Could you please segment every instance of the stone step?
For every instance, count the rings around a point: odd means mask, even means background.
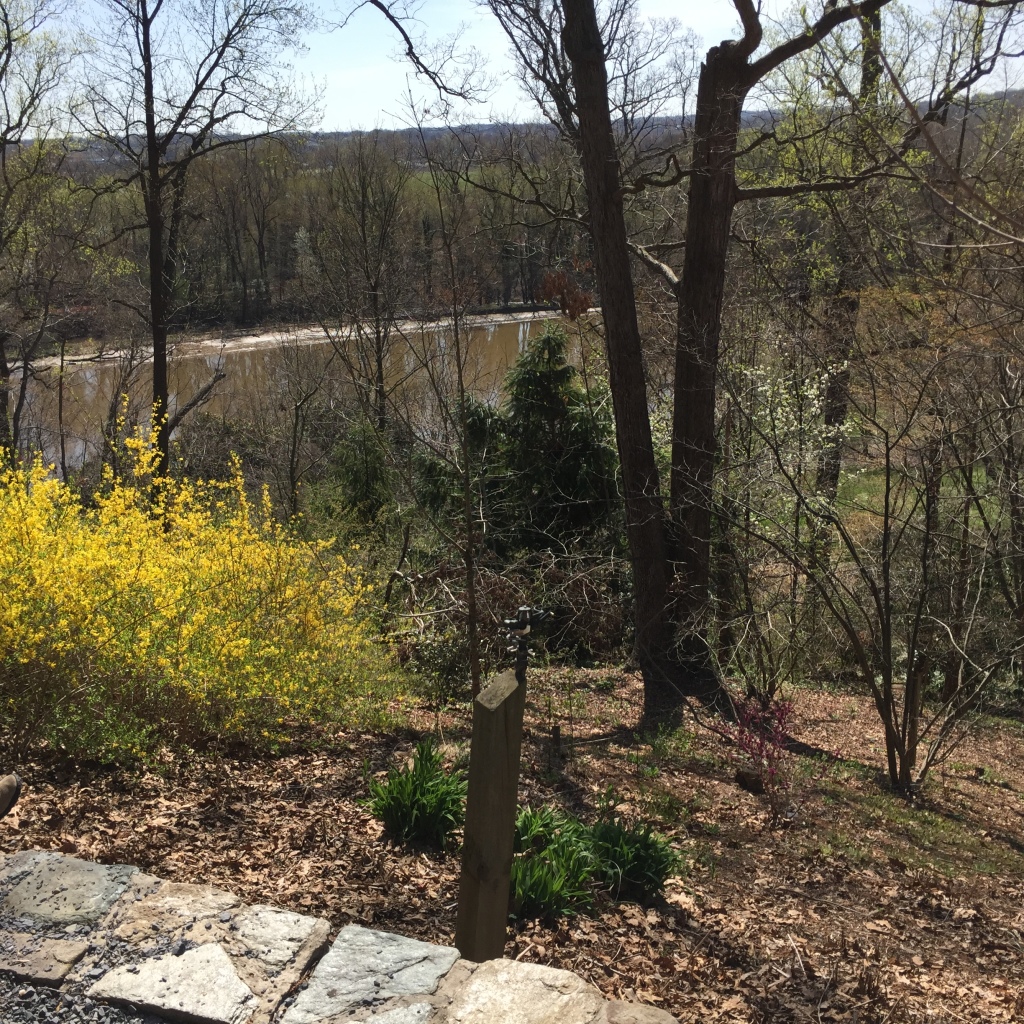
[[[230,893],[210,886],[167,882],[126,865],[101,865],[47,851],[0,857],[0,970],[24,981],[58,988],[71,1000],[88,998],[185,1024],[335,1024],[370,1020],[376,1024],[672,1024],[674,1018],[659,1009],[605,1000],[596,989],[569,971],[505,960],[476,964],[461,960],[456,949],[357,926],[346,926],[330,945],[330,922],[266,905],[247,905]]]

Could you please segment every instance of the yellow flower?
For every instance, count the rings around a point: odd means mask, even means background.
[[[363,603],[370,590],[328,544],[303,544],[276,520],[266,492],[256,504],[249,500],[237,461],[227,483],[163,480],[153,489],[154,437],[135,433],[124,440],[129,469],[119,481],[105,473],[98,492],[87,503],[40,465],[0,472],[0,642],[0,701],[10,707],[11,728],[36,731],[66,744],[103,744],[135,751],[162,738],[188,740],[212,732],[264,739],[284,714],[307,722],[350,718],[391,699],[391,677],[378,681],[385,656],[370,643],[363,621]]]

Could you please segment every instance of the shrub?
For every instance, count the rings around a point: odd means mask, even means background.
[[[596,824],[591,831],[591,843],[601,877],[615,900],[643,902],[661,894],[668,878],[679,870],[682,861],[666,838],[653,831],[649,824],[628,826],[616,819]]]
[[[491,506],[500,511],[493,531],[514,548],[538,549],[571,544],[580,536],[608,523],[617,504],[615,482],[617,461],[609,395],[596,381],[587,381],[569,361],[570,341],[563,328],[549,322],[538,336],[530,340],[503,381],[507,399],[497,422],[497,444],[505,472],[497,488],[503,493]]]
[[[464,807],[467,785],[463,772],[446,773],[443,767],[441,755],[428,737],[417,744],[411,764],[391,768],[383,782],[373,780],[369,782],[370,797],[369,806],[373,814],[382,821],[387,832],[394,839],[405,842],[421,842],[443,850],[454,831],[464,820]]]
[[[596,868],[587,830],[580,822],[546,807],[535,810],[528,807],[520,809],[516,824],[515,847],[517,852],[512,865],[510,901],[512,913],[517,917],[556,916],[573,913],[590,906],[593,900],[592,880]]]
[[[106,478],[99,492],[86,501],[38,465],[0,472],[0,724],[19,747],[42,738],[75,754],[113,758],[150,749],[160,743],[190,743],[215,735],[262,746],[277,741],[286,724],[378,720],[393,684],[382,655],[370,644],[360,618],[366,591],[357,574],[325,544],[305,545],[274,519],[268,500],[250,502],[238,471],[229,482],[151,481],[152,450],[146,438],[134,437],[126,442],[135,465],[125,480]]]
[[[752,697],[734,701],[737,720],[735,725],[725,727],[724,732],[735,743],[739,776],[751,778],[748,787],[762,794],[768,806],[770,825],[775,826],[791,811],[794,783],[794,758],[787,745],[788,737],[795,719],[795,707],[792,701]]]

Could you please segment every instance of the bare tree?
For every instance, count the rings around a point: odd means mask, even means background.
[[[34,0],[28,3],[0,0],[0,259],[6,280],[4,321],[0,326],[0,449],[10,453],[17,448],[20,417],[33,360],[49,326],[52,310],[47,298],[25,305],[27,276],[31,274],[31,256],[38,243],[31,224],[45,220],[45,209],[62,188],[67,192],[67,183],[59,175],[62,152],[48,141],[53,125],[53,114],[47,108],[56,95],[72,57],[71,49],[52,31],[52,23],[63,7],[49,0]],[[51,297],[55,280],[45,287],[45,272],[36,282]],[[12,377],[21,378],[17,396],[12,396]],[[54,229],[60,236],[69,225],[53,224]]]
[[[290,153],[286,139],[251,140],[220,153],[217,158],[203,161],[200,190],[196,200],[207,210],[213,238],[206,247],[216,271],[217,287],[213,296],[221,312],[226,304],[237,302],[237,321],[246,325],[259,321],[269,309],[272,301],[269,238],[279,222],[297,162]],[[227,281],[220,280],[222,264],[226,264]],[[199,273],[206,269],[200,260]]]
[[[923,124],[940,122],[956,93],[991,70],[1012,14],[1002,10],[994,19],[985,54],[955,64],[917,121],[905,122],[899,137],[856,168],[816,174],[812,163],[784,182],[737,176],[737,160],[768,144],[780,148],[790,144],[772,120],[744,135],[742,119],[746,98],[782,67],[818,49],[835,31],[850,23],[864,25],[863,102],[843,91],[843,79],[825,65],[844,102],[838,112],[842,120],[859,117],[875,91],[881,59],[871,56],[878,15],[889,0],[844,5],[828,4],[819,18],[802,16],[796,30],[766,43],[760,8],[750,0],[733,0],[743,33],[708,49],[698,79],[690,156],[685,164],[672,152],[664,153],[661,171],[629,164],[612,116],[618,32],[628,4],[611,5],[600,17],[592,0],[561,0],[557,3],[499,0],[489,4],[503,25],[523,66],[545,92],[545,110],[575,142],[585,182],[588,208],[583,218],[593,240],[625,488],[636,591],[638,657],[644,670],[648,707],[677,705],[682,693],[712,695],[717,688],[704,654],[701,624],[707,617],[710,588],[717,371],[733,212],[739,202],[845,191],[895,165],[920,137]],[[676,299],[676,325],[670,494],[665,502],[653,459],[641,349],[630,270],[630,252],[661,277]],[[627,234],[626,203],[654,188],[688,182],[685,237],[639,246]],[[671,267],[671,254],[681,247],[684,261],[679,272]],[[826,123],[813,137],[827,138],[832,126]]]
[[[902,324],[891,308],[860,336],[874,358],[858,359],[847,388],[852,421],[856,423],[856,445],[847,458],[858,477],[834,496],[817,493],[817,456],[834,442],[834,433],[825,420],[827,377],[795,373],[782,364],[765,361],[753,380],[760,399],[736,405],[753,442],[746,451],[749,512],[737,525],[762,545],[762,572],[788,562],[824,609],[848,665],[873,701],[883,730],[889,780],[895,789],[913,798],[932,766],[956,748],[963,722],[1000,679],[1011,675],[1022,648],[1009,570],[1019,541],[1001,510],[999,472],[989,476],[984,467],[994,453],[980,439],[1008,425],[999,399],[986,400],[999,360],[958,340],[946,351],[902,347]],[[1015,413],[1013,431],[1007,446],[1020,442]],[[799,598],[790,605],[798,612],[808,602]],[[777,646],[802,642],[791,635]],[[823,644],[820,626],[814,643]]]
[[[79,128],[119,161],[118,184],[135,190],[141,203],[140,218],[125,229],[142,232],[146,240],[146,307],[136,309],[151,333],[153,349],[153,414],[157,428],[158,474],[166,473],[168,461],[168,328],[175,312],[176,286],[183,256],[182,234],[189,211],[187,183],[194,161],[225,147],[299,127],[312,112],[310,100],[296,92],[283,56],[296,45],[306,12],[298,0],[100,0],[100,33],[90,50],[83,105],[76,115]]]
[[[313,217],[305,248],[310,271],[310,302],[348,372],[367,417],[382,431],[387,427],[389,396],[398,379],[393,362],[394,348],[400,340],[399,321],[409,313],[408,259],[410,165],[396,149],[396,141],[377,130],[319,152],[321,185],[312,199]]]

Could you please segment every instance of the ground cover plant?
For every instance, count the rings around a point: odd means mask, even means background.
[[[649,823],[626,823],[614,812],[615,795],[608,793],[609,806],[602,808],[600,820],[589,826],[573,816],[546,806],[520,808],[516,828],[510,904],[513,915],[522,918],[542,916],[552,918],[592,908],[596,897],[621,901],[645,902],[662,894],[668,878],[682,869],[683,861],[667,839],[654,831]]]
[[[430,737],[418,743],[409,763],[392,767],[383,781],[368,779],[370,810],[382,823],[390,836],[398,841],[423,843],[442,850],[446,847],[454,832],[464,821],[467,782],[464,773],[458,770],[449,773],[444,768],[442,755]]]
[[[515,918],[545,917],[553,918],[590,908],[594,901],[594,880],[598,865],[587,828],[576,818],[559,812],[548,806],[520,808],[517,819],[511,879],[510,909]]]
[[[594,825],[590,832],[590,841],[602,880],[615,900],[644,902],[662,894],[668,878],[679,871],[683,865],[681,859],[664,837],[655,832],[648,823],[628,824],[615,816]]]
[[[276,519],[268,501],[251,500],[239,475],[224,483],[152,480],[153,450],[146,437],[130,438],[125,476],[107,479],[94,494],[83,497],[40,466],[9,469],[0,474],[0,585],[6,597],[0,606],[0,729],[17,750],[39,740],[75,753],[104,758],[147,753],[164,744],[199,743],[211,737],[266,747],[295,722],[375,720],[393,685],[385,656],[371,644],[362,611],[366,589],[357,572],[326,543],[304,544]]]
[[[687,875],[668,879],[663,896],[646,904],[598,902],[592,914],[518,919],[510,930],[506,956],[575,970],[605,993],[666,1008],[684,1022],[812,1021],[871,1024],[1014,1021],[1024,1012],[1024,754],[1024,731],[1014,718],[987,718],[934,773],[916,806],[884,788],[886,756],[868,701],[849,691],[794,690],[793,738],[829,758],[797,756],[813,766],[796,820],[785,830],[768,828],[762,799],[735,784],[734,744],[690,719],[680,733],[639,734],[640,681],[632,675],[602,670],[534,670],[530,672],[520,800],[537,811],[594,822],[606,805],[607,786],[615,786],[618,814],[627,821],[651,821],[688,859]],[[122,768],[87,766],[46,751],[16,764],[28,785],[14,816],[0,824],[0,853],[39,847],[112,862],[128,862],[173,880],[219,884],[247,898],[329,917],[336,927],[353,922],[450,944],[454,931],[460,860],[453,849],[440,852],[394,844],[365,804],[364,763],[379,777],[415,751],[414,732],[321,729],[273,756],[166,755],[153,765]],[[407,724],[420,735],[441,731],[445,763],[457,762],[470,733],[468,707],[454,704],[440,713],[427,704],[410,710]],[[562,754],[549,741],[553,723],[563,727]]]

